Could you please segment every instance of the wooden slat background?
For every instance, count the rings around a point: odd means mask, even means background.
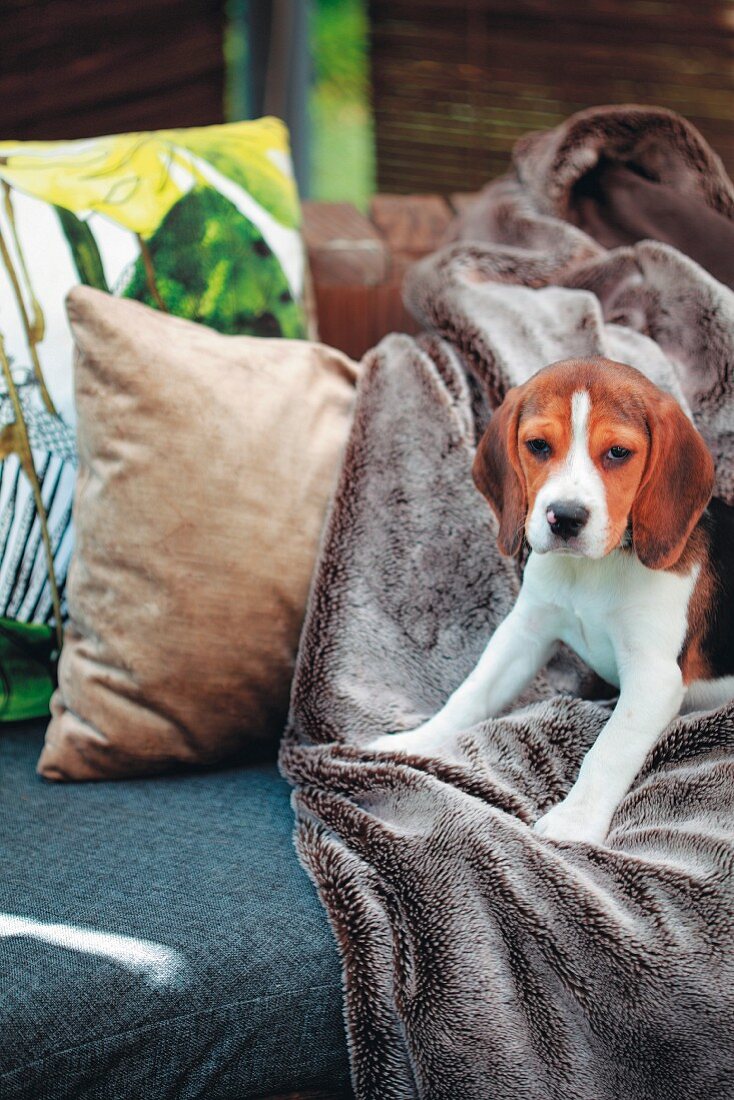
[[[224,0],[2,0],[2,59],[0,63],[0,139],[67,139],[133,130],[209,124],[224,121]]]
[[[638,102],[671,108],[690,118],[722,157],[730,175],[734,173],[734,4],[729,0],[459,0],[369,0],[378,189],[395,192],[471,190],[507,169],[512,144],[526,131],[552,127],[577,110],[604,103]]]
[[[367,216],[362,214],[349,204],[308,202],[303,203],[303,234],[307,250],[317,311],[320,340],[358,359],[391,331],[417,333],[419,326],[402,302],[401,285],[407,265],[438,248],[455,211],[462,209],[472,196],[456,194],[447,199],[437,195],[411,195],[379,194],[372,197]]]

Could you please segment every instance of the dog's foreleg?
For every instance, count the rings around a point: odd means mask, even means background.
[[[522,592],[513,610],[497,628],[475,668],[463,683],[455,690],[441,710],[430,720],[413,730],[403,733],[386,735],[375,740],[369,747],[381,750],[429,753],[440,748],[445,738],[502,712],[532,680],[552,655],[557,639],[554,627],[555,618],[551,610],[523,599]]]
[[[536,822],[534,828],[540,834],[553,840],[604,842],[615,811],[629,790],[648,753],[668,725],[678,714],[684,695],[682,675],[676,662],[640,653],[630,656],[621,670],[620,696],[614,712],[583,761],[576,781],[565,798]]]

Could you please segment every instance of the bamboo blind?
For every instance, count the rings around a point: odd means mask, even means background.
[[[225,72],[223,43],[225,0],[2,0],[4,34],[0,72],[0,139],[67,139],[124,131],[199,125],[223,121]]]
[[[394,192],[471,190],[507,169],[512,144],[526,131],[553,127],[574,111],[598,104],[635,102],[669,107],[690,118],[721,156],[731,175],[734,169],[734,2],[728,0],[370,0],[372,81],[374,99],[378,188]]]

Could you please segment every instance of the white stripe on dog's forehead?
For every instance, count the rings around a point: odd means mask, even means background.
[[[548,512],[557,502],[572,502],[588,509],[589,518],[583,530],[582,539],[591,557],[603,557],[606,545],[609,520],[604,481],[591,455],[590,426],[592,403],[589,391],[584,388],[572,392],[570,406],[570,437],[567,452],[558,455],[557,463],[549,463],[545,484],[538,491],[527,527],[533,549],[551,550],[548,517]]]
[[[569,445],[565,461],[565,467],[580,487],[590,479],[594,481],[596,474],[590,457],[589,438],[589,422],[591,407],[590,394],[585,390],[580,390],[573,393],[571,400],[571,431]]]
[[[589,435],[589,419],[591,407],[590,394],[585,390],[580,390],[573,393],[571,401],[571,447],[587,446]]]

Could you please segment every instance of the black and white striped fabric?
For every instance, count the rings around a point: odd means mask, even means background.
[[[17,457],[13,455],[0,463],[0,615],[24,622],[53,622],[52,599],[40,525],[31,488]],[[62,616],[66,618],[65,584],[73,541],[72,508],[77,459],[74,430],[60,418],[49,413],[43,403],[32,372],[26,369],[13,369],[13,376],[20,398],[49,525],[56,577],[62,601]],[[14,420],[14,412],[7,388],[0,384],[0,429]]]

